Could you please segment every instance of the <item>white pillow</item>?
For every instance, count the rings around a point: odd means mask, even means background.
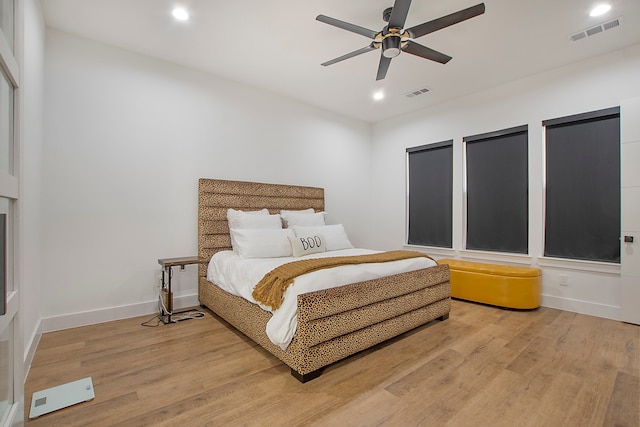
[[[325,212],[311,213],[292,213],[290,212],[282,216],[285,228],[291,228],[294,226],[325,226]]]
[[[299,210],[282,210],[280,211],[280,215],[281,215],[284,228],[289,228],[288,225],[288,221],[291,216],[299,215],[304,214],[314,214],[315,210],[312,208],[307,208],[309,209]]]
[[[279,214],[269,215],[267,208],[260,211],[252,211],[246,212],[232,209],[228,209],[227,214],[229,229],[282,229],[282,220]],[[234,252],[238,253],[237,246],[233,233],[230,233],[231,244]]]
[[[257,215],[244,213],[244,214],[234,217],[232,221],[229,222],[229,229],[259,229],[261,228],[282,229],[282,222],[279,214],[269,215]]]
[[[318,234],[324,237],[325,246],[327,251],[332,251],[342,249],[349,249],[353,247],[346,233],[342,224],[335,224],[337,225],[315,226],[311,227],[303,226],[293,226],[293,229],[297,237],[301,237]]]
[[[250,228],[248,227],[238,227],[239,223],[245,218],[249,218],[257,216],[262,216],[269,215],[269,212],[266,208],[258,211],[247,211],[237,210],[229,208],[227,211],[227,219],[229,223],[229,229],[234,228]]]
[[[316,211],[312,208],[307,208],[309,209],[299,210],[281,210],[280,213],[283,217],[289,214],[312,214]]]
[[[266,258],[289,257],[292,255],[291,245],[288,239],[290,237],[294,238],[294,231],[287,229],[262,228],[264,229],[231,229],[230,232],[232,237],[235,242],[238,255],[242,258]]]
[[[303,237],[288,237],[290,242],[293,256],[297,257],[310,254],[325,252],[326,248],[324,242],[324,238],[319,234],[316,234]]]

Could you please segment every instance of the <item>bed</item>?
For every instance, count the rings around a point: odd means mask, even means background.
[[[246,300],[229,293],[207,280],[207,263],[198,266],[198,290],[199,302],[290,367],[292,375],[303,383],[320,375],[323,368],[335,362],[437,319],[446,320],[450,311],[449,269],[446,264],[297,295],[297,330],[286,350],[270,341],[264,329],[273,314]],[[271,214],[285,210],[298,210],[312,208],[317,212],[324,211],[324,188],[210,179],[199,179],[198,204],[198,256],[208,262],[215,253],[232,250],[227,217],[227,208],[249,211],[267,208]]]

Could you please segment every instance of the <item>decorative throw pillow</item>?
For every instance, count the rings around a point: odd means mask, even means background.
[[[342,249],[349,249],[353,247],[346,233],[342,224],[338,224],[334,225],[318,226],[313,227],[299,226],[292,226],[296,236],[306,236],[318,234],[324,238],[324,243],[327,251],[332,251]]]
[[[232,238],[235,242],[238,255],[242,258],[266,258],[289,257],[293,254],[288,238],[294,238],[293,230],[285,229],[263,228],[265,229],[231,229],[230,231]]]
[[[295,237],[287,237],[290,243],[293,256],[297,257],[310,254],[325,252],[326,250],[323,237],[319,234],[310,235],[301,237],[293,236]]]

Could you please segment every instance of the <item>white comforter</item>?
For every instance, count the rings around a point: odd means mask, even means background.
[[[274,344],[286,349],[294,336],[297,326],[297,295],[347,284],[370,280],[386,276],[420,269],[436,265],[434,261],[425,257],[419,257],[397,261],[343,266],[321,270],[299,276],[286,290],[281,307],[275,311],[260,304],[262,308],[273,313],[266,327],[266,334]],[[380,252],[366,249],[344,249],[299,257],[265,258],[242,259],[233,251],[222,251],[213,256],[208,266],[207,279],[226,291],[244,298],[253,303],[258,304],[252,296],[253,289],[266,273],[280,265],[301,259],[358,255]]]

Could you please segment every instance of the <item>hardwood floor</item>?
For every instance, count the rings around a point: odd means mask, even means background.
[[[203,426],[208,425],[419,426],[640,426],[640,326],[547,308],[526,312],[505,310],[453,300],[451,317],[442,323],[437,321],[328,367],[319,378],[305,384],[297,382],[282,363],[207,311],[204,318],[151,328],[140,325],[148,316],[45,334],[40,341],[25,387],[27,414],[33,392],[89,376],[93,379],[96,399],[25,422],[27,426]]]

